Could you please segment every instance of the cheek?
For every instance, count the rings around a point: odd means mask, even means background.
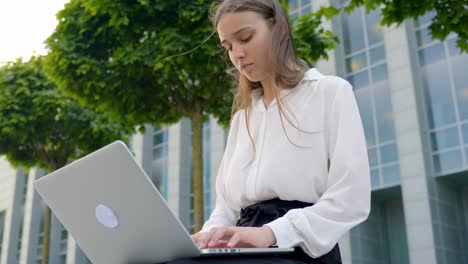
[[[270,57],[271,43],[269,43],[264,39],[257,39],[251,43],[249,50],[251,51],[251,55],[261,61],[268,64],[269,58]]]
[[[262,52],[262,55],[265,60],[269,60],[271,58],[271,54],[272,46],[271,40],[270,40],[264,39],[266,40],[263,40],[261,52]]]
[[[256,54],[263,53],[264,45],[262,40],[260,39],[254,39],[256,40],[252,40],[249,44],[249,50],[250,50],[252,54]]]
[[[229,57],[230,60],[233,66],[236,66],[237,69],[237,65],[236,64],[233,56],[232,53],[228,53]]]

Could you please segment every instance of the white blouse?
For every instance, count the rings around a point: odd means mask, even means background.
[[[255,159],[253,154],[254,150],[246,128],[244,109],[234,115],[229,132],[227,144],[217,176],[216,187],[217,196],[215,209],[203,227],[201,232],[205,232],[216,226],[234,226],[239,217],[240,210],[255,203],[276,198],[283,200],[296,200],[315,204],[309,207],[290,210],[285,216],[267,224],[276,236],[278,247],[289,247],[300,246],[309,256],[318,257],[329,252],[343,235],[352,228],[366,219],[370,211],[370,174],[365,137],[357,105],[351,85],[339,77],[323,75],[313,68],[308,70],[296,88],[282,91],[280,95],[287,116],[281,121],[275,99],[266,109],[262,99],[262,89],[257,89],[252,92],[252,106],[250,110],[249,124],[256,151]],[[300,128],[302,132],[292,126],[287,118],[296,126]]]

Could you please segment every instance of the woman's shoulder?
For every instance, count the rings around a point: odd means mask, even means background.
[[[229,130],[231,131],[238,128],[240,123],[246,121],[243,121],[245,117],[245,109],[240,109],[236,111],[232,114],[232,117],[229,124]]]
[[[351,85],[348,81],[338,76],[334,75],[326,75],[322,80],[322,82],[326,83],[328,85],[335,87],[350,87]]]
[[[234,123],[238,123],[240,118],[244,115],[245,111],[245,109],[238,109],[238,110],[234,112],[232,117],[231,124]]]
[[[305,83],[308,88],[309,92],[317,92],[322,93],[328,98],[334,98],[337,94],[348,90],[352,91],[352,85],[346,80],[338,76],[334,75],[324,75],[316,70],[311,73],[312,68],[306,73],[305,78]]]

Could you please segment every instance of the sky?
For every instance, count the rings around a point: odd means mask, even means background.
[[[44,41],[47,37],[51,35],[58,23],[55,16],[58,11],[64,8],[64,4],[70,0],[0,0],[0,64],[9,61],[13,61],[22,56],[26,61],[33,55],[45,55],[47,52]]]

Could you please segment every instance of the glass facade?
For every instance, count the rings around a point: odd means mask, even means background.
[[[153,138],[152,159],[151,172],[154,183],[164,198],[167,200],[168,170],[168,129],[163,127],[155,126],[154,129]]]
[[[298,17],[312,12],[312,1],[310,0],[289,0],[289,17],[293,20]]]
[[[59,251],[59,263],[64,264],[66,264],[67,247],[68,237],[68,233],[61,223],[59,223],[60,234]]]
[[[434,14],[429,13],[415,21],[415,30],[419,68],[426,105],[433,162],[433,174],[437,176],[461,171],[468,169],[468,69],[468,54],[462,54],[456,45],[457,37],[454,33],[443,42],[431,39],[428,26]]]
[[[409,263],[404,215],[401,197],[401,193],[398,189],[400,185],[400,165],[398,153],[392,101],[392,88],[389,78],[384,40],[384,31],[380,24],[381,17],[380,10],[375,10],[368,12],[363,8],[358,8],[349,14],[342,12],[338,23],[342,33],[341,38],[343,57],[336,63],[342,66],[343,77],[352,84],[364,129],[368,153],[371,176],[371,186],[373,191],[372,206],[371,212],[367,220],[351,230],[349,234],[351,246],[351,257],[353,263]],[[383,198],[378,190],[395,194],[393,199]],[[343,6],[347,5],[348,1],[340,1]]]
[[[364,224],[359,225],[352,230],[352,234],[353,240],[351,244],[352,258],[352,263],[389,263],[408,264],[409,262],[403,211],[403,205],[401,200],[394,200],[381,203],[373,203],[371,211],[372,213]]]
[[[22,248],[21,246],[22,240],[23,229],[23,225],[25,206],[26,197],[28,182],[29,176],[26,172],[23,176],[24,178],[24,184],[22,190],[21,202],[20,209],[20,223],[21,223],[19,228],[18,237],[17,247],[16,256],[17,261],[19,262]]]
[[[52,218],[55,218],[57,221],[57,226],[60,235],[58,244],[59,248],[57,259],[58,257],[58,263],[63,264],[67,263],[66,262],[68,242],[68,232],[58,220],[52,214]],[[39,230],[37,240],[35,263],[40,264],[42,263],[43,246],[44,240],[44,221],[45,205],[41,200],[40,220],[39,226]],[[54,245],[50,244],[49,246],[51,247]],[[51,225],[55,225],[52,222]]]
[[[210,130],[211,126],[209,120],[203,124],[203,177],[204,199],[204,220],[208,219],[210,215],[212,210],[211,205],[211,142],[210,144],[211,139],[211,135]]]
[[[360,112],[365,132],[371,170],[371,182],[374,189],[395,185],[400,182],[400,175],[399,162],[396,141],[390,86],[388,75],[382,29],[380,25],[380,13],[378,9],[367,14],[362,7],[349,14],[343,14],[341,18],[343,48],[344,52],[344,64],[345,78],[352,84]]]
[[[18,237],[17,245],[16,258],[19,263],[21,251],[22,247],[21,248],[22,238],[23,228],[23,224],[20,224],[19,228]],[[24,213],[24,205],[23,205],[21,210],[23,211],[23,215],[21,217],[21,222],[19,223],[23,223]]]
[[[41,264],[42,262],[42,258],[44,238],[44,206],[42,202],[41,201],[42,207],[41,205],[41,210],[39,210],[41,215],[40,216],[40,221],[38,237],[37,241],[36,254],[36,264]]]

